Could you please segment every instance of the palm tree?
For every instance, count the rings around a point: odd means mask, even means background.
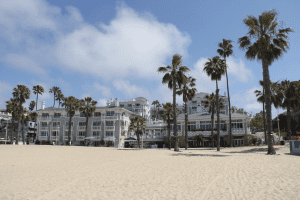
[[[60,106],[62,101],[64,97],[64,96],[61,90],[58,90],[56,97],[55,101],[56,100],[59,101],[59,108]]]
[[[174,128],[175,144],[174,151],[179,151],[178,144],[177,122],[176,109],[176,91],[181,88],[182,85],[187,81],[184,75],[187,72],[191,70],[186,66],[181,66],[182,62],[181,60],[182,56],[175,54],[173,57],[172,62],[172,66],[168,65],[167,67],[159,67],[157,71],[160,72],[165,73],[164,78],[163,76],[162,83],[164,84],[168,84],[168,88],[173,90],[173,108],[174,124]]]
[[[203,71],[205,71],[208,76],[212,76],[211,77],[212,82],[214,79],[216,82],[216,97],[217,115],[217,128],[218,136],[217,138],[218,142],[217,151],[220,151],[220,128],[219,109],[219,98],[218,79],[219,81],[221,80],[221,76],[225,74],[226,69],[226,65],[224,61],[225,60],[220,59],[220,57],[218,56],[216,56],[211,59],[209,59],[209,62],[206,62]]]
[[[263,75],[263,79],[266,99],[265,100],[266,105],[267,125],[268,136],[272,135],[271,134],[271,110],[270,91],[270,87],[269,66],[276,60],[283,55],[283,52],[286,52],[286,49],[289,49],[289,45],[287,41],[288,37],[287,35],[289,32],[293,32],[293,30],[289,28],[283,29],[275,29],[279,26],[279,21],[277,21],[277,16],[278,12],[274,9],[275,10],[266,11],[259,15],[258,19],[253,16],[249,16],[242,21],[248,26],[249,30],[246,36],[239,38],[238,42],[241,49],[248,49],[245,55],[247,59],[254,60],[255,58],[262,61]],[[271,137],[268,137],[268,154],[277,154],[271,141]],[[252,45],[251,39],[256,40]]]
[[[85,140],[84,141],[86,147],[87,145],[87,141],[86,137],[88,136],[88,126],[89,118],[92,117],[93,114],[96,110],[97,101],[94,100],[90,97],[85,97],[84,100],[81,100],[81,105],[79,109],[84,115],[85,113],[86,119],[86,127],[85,136]]]
[[[37,95],[36,102],[36,109],[37,111],[38,99],[38,94],[41,94],[41,96],[44,92],[44,88],[42,86],[36,85],[38,86],[33,86],[33,90],[34,92],[33,93]]]
[[[23,144],[25,144],[24,130],[24,126],[27,124],[25,123],[31,120],[29,113],[29,112],[26,108],[24,109],[23,110],[23,111],[21,115],[21,119],[22,131]]]
[[[160,106],[161,108],[162,106],[159,102],[156,107],[157,107],[157,117],[156,118],[158,119],[159,110]]]
[[[152,102],[152,105],[154,105],[155,115],[155,117],[157,113],[156,112],[156,105],[160,104],[159,103],[159,102],[160,101],[156,100]]]
[[[162,104],[162,105],[164,109],[165,110],[160,110],[159,115],[160,113],[160,117],[161,115],[163,119],[163,122],[167,124],[168,135],[169,141],[169,148],[171,151],[171,138],[170,129],[171,123],[174,123],[173,116],[173,111],[172,113],[173,105],[171,103],[167,102],[166,104]],[[177,113],[177,110],[176,111]]]
[[[235,47],[231,44],[229,44],[233,41],[229,40],[223,39],[223,43],[219,43],[218,46],[221,48],[216,51],[220,54],[219,55],[224,57],[225,64],[226,66],[226,57],[229,57],[233,52],[232,48]],[[228,79],[227,69],[226,67],[226,71],[227,89],[228,98],[229,108],[229,124],[231,124],[231,111],[229,90]],[[233,144],[231,126],[229,126],[229,131],[230,145],[232,148]]]
[[[53,108],[55,105],[55,97],[57,97],[57,94],[60,89],[58,88],[60,87],[53,86],[49,91],[49,93],[54,93],[54,103]]]
[[[17,99],[13,98],[11,98],[10,101],[6,101],[6,112],[11,113],[12,115],[12,119],[11,117],[12,124],[10,128],[11,128],[11,143],[13,142],[15,133],[14,135],[15,122],[18,118],[17,119],[18,115],[17,116],[19,108],[19,107]]]
[[[216,112],[216,97],[214,93],[210,94],[212,95],[206,95],[205,98],[206,99],[208,100],[203,102],[205,103],[204,106],[205,108],[209,108],[208,114],[209,112],[211,115],[211,127],[212,125],[211,132],[212,144],[212,148],[214,148],[214,116]],[[224,99],[220,98],[219,101],[219,110],[224,107],[222,100]]]
[[[21,114],[23,110],[23,106],[22,105],[27,101],[25,100],[30,98],[30,90],[27,86],[23,85],[17,85],[17,88],[12,89],[14,90],[13,95],[16,100],[17,98],[18,106],[19,104],[18,116],[18,120],[17,137],[16,141],[18,144],[19,138],[19,134],[21,126]]]
[[[176,92],[176,94],[181,95],[183,95],[183,101],[185,105],[185,150],[187,150],[188,142],[188,119],[187,106],[187,102],[192,100],[192,99],[195,95],[197,90],[196,88],[192,88],[196,85],[195,83],[196,79],[191,77],[185,78],[188,80],[186,84],[185,82],[184,85],[182,89]]]
[[[78,111],[81,105],[81,104],[80,100],[74,97],[74,96],[70,96],[63,99],[62,107],[63,106],[65,107],[70,118],[69,123],[68,141],[68,145],[71,145],[71,125],[72,119],[75,114],[76,111]]]
[[[138,143],[139,149],[140,147],[140,135],[143,135],[143,131],[145,131],[147,121],[144,117],[140,116],[135,116],[130,119],[130,124],[129,128],[130,130],[134,130],[135,134],[137,135]]]

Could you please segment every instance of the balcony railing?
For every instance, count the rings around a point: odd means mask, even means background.
[[[95,141],[96,140],[100,140],[101,137],[99,136],[92,136],[95,138],[91,139]]]
[[[39,136],[38,139],[41,140],[48,140],[48,136]]]
[[[79,125],[78,130],[86,130],[86,126],[80,126]]]
[[[50,119],[50,116],[38,116],[38,118],[45,119]]]
[[[59,140],[59,136],[50,136],[50,140]]]
[[[108,130],[114,130],[115,128],[115,126],[105,126],[105,129]]]
[[[117,119],[117,116],[105,116],[105,119]]]
[[[64,136],[63,139],[64,140],[68,140],[68,136]],[[72,137],[71,135],[71,139],[72,141]]]
[[[92,130],[100,130],[101,128],[101,126],[92,126]]]
[[[65,129],[69,130],[69,126],[68,125],[64,125],[64,129]],[[72,130],[73,126],[73,124],[71,127]]]
[[[53,125],[52,130],[59,130],[61,128],[57,126],[54,126]]]
[[[76,136],[76,140],[84,140],[85,136]]]
[[[47,126],[45,127],[40,127],[42,131],[43,130],[48,130],[50,128]]]

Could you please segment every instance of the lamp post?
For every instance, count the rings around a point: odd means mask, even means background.
[[[57,142],[58,134],[60,129],[60,125],[58,125],[58,131],[56,133],[56,144],[57,146]]]
[[[279,118],[278,107],[277,109],[277,116],[278,114],[277,120],[278,124],[279,138],[279,143],[280,141],[280,129],[279,122]]]
[[[6,135],[5,140],[5,144],[6,146],[7,134],[7,122],[6,125]]]

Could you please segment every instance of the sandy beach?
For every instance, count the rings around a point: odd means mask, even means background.
[[[199,149],[192,148],[187,150],[182,149],[178,152],[166,149],[148,149],[140,150],[97,147],[30,145],[23,146],[19,145],[0,145],[0,151],[1,162],[0,167],[0,199],[7,200],[27,200],[38,200],[81,199],[85,200],[124,199],[175,199],[179,200],[190,199],[209,199],[213,200],[220,199],[250,200],[265,199],[289,199],[294,200],[299,198],[300,173],[299,169],[300,163],[300,156],[290,155],[289,146],[275,146],[277,155],[267,155],[267,146],[255,147],[221,148],[221,152],[209,148]]]

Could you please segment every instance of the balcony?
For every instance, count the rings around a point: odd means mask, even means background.
[[[86,130],[86,126],[80,126],[79,125],[78,130]]]
[[[39,128],[41,128],[41,130],[48,130],[50,128],[48,126],[44,126]]]
[[[117,116],[105,116],[105,120],[114,119],[112,120],[117,120]]]
[[[94,141],[99,140],[102,138],[99,136],[92,136],[95,138],[91,139]]]
[[[101,130],[101,126],[92,126],[92,130]]]
[[[69,126],[64,125],[63,127],[65,130],[69,130]],[[73,127],[74,126],[71,126],[71,130]]]
[[[57,126],[54,126],[53,125],[52,130],[59,130],[61,128]]]
[[[68,140],[68,136],[64,136],[63,139],[63,140],[67,141]],[[71,139],[72,141],[72,137],[71,135]]]
[[[59,142],[59,136],[50,136],[50,140],[58,140]]]
[[[76,136],[76,140],[84,140],[85,136]]]
[[[115,126],[105,126],[105,130],[115,130]]]
[[[38,136],[38,139],[41,140],[48,140],[48,137],[46,136]]]
[[[50,120],[50,116],[39,116],[37,117],[43,120]]]

